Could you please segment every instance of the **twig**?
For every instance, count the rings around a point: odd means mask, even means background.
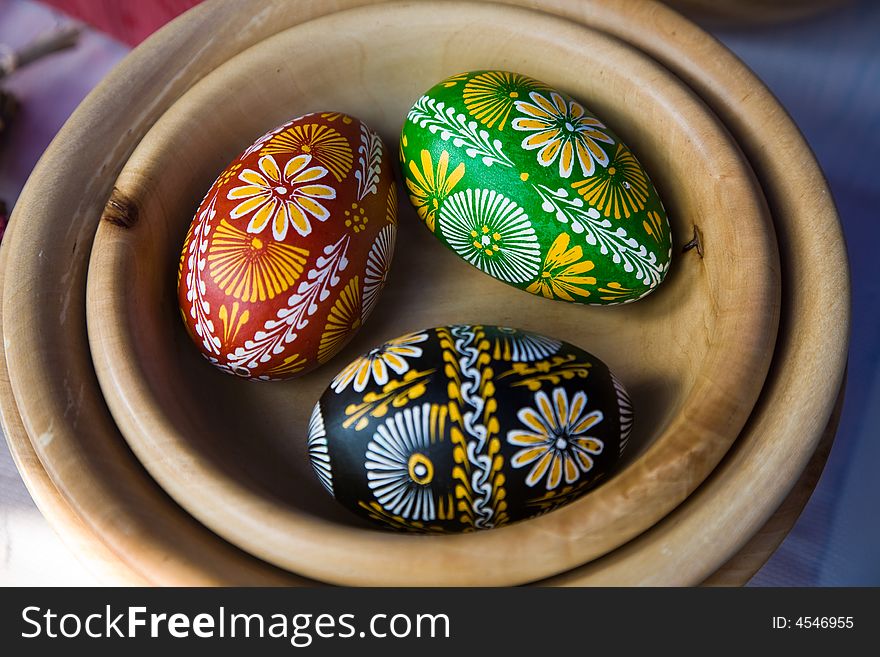
[[[72,47],[77,43],[82,29],[75,25],[67,25],[39,37],[16,52],[9,47],[0,45],[0,80],[13,72],[49,54]]]

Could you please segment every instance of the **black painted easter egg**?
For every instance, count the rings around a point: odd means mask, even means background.
[[[625,448],[633,420],[632,407],[627,392],[602,361],[574,345],[536,334],[504,327],[459,325],[428,329],[399,337],[368,352],[345,367],[334,379],[313,410],[308,433],[309,454],[316,473],[327,491],[352,511],[387,528],[425,532],[457,532],[497,527],[553,510],[579,497],[611,471]]]

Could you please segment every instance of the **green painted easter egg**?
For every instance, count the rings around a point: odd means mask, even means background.
[[[585,109],[582,104],[550,86],[520,74],[501,71],[476,71],[453,76],[431,88],[415,102],[407,116],[401,133],[400,158],[408,195],[424,223],[443,244],[484,272],[508,284],[546,298],[586,304],[609,305],[637,300],[654,290],[667,274],[671,255],[670,229],[665,209],[646,172],[630,150],[605,124]]]

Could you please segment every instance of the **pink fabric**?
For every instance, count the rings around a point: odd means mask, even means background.
[[[0,139],[0,197],[11,211],[20,191],[41,154],[66,120],[86,95],[115,64],[129,51],[128,47],[97,31],[85,29],[76,48],[48,56],[14,73],[2,81],[2,87],[19,101],[19,109]],[[0,0],[0,43],[16,49],[54,28],[72,22],[70,18],[47,6],[30,0]]]
[[[41,0],[46,4],[57,8],[130,45],[136,45],[165,24],[188,9],[198,4],[202,0],[156,0],[128,2],[117,0]]]

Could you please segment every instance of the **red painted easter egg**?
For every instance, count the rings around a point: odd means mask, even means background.
[[[379,136],[358,119],[343,114],[326,112],[301,116],[264,134],[223,170],[200,204],[186,236],[181,255],[178,283],[179,304],[188,332],[203,354],[220,369],[243,377],[270,380],[299,376],[331,358],[346,344],[374,309],[388,274],[396,236],[396,196],[390,160]]]

